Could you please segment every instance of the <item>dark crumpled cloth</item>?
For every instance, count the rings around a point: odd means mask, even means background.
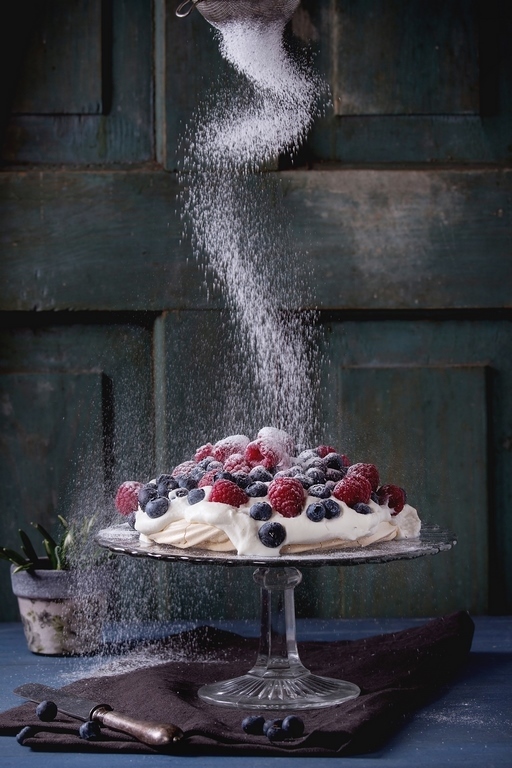
[[[429,702],[439,689],[450,681],[467,658],[471,647],[474,625],[467,612],[457,612],[410,629],[354,641],[306,642],[299,644],[301,660],[313,673],[347,680],[357,684],[362,692],[358,698],[333,707],[296,712],[305,722],[305,733],[299,740],[271,743],[266,737],[246,735],[241,728],[241,720],[250,712],[207,704],[196,696],[201,685],[246,673],[255,661],[258,641],[209,627],[203,627],[168,638],[169,650],[200,648],[202,661],[193,661],[193,654],[171,654],[179,660],[112,676],[82,679],[64,687],[63,691],[110,704],[116,710],[138,718],[175,723],[184,731],[184,739],[163,749],[149,747],[119,732],[102,727],[101,740],[88,742],[78,738],[79,721],[61,714],[53,722],[43,723],[35,717],[35,704],[27,703],[0,714],[0,735],[15,734],[24,726],[32,725],[40,730],[24,744],[36,749],[78,751],[143,753],[170,752],[177,754],[272,755],[333,756],[369,752],[381,746],[405,721],[412,712]],[[270,719],[285,715],[268,711],[261,713]]]

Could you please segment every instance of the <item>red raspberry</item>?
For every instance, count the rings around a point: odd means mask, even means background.
[[[371,486],[369,481],[362,475],[353,474],[345,477],[337,483],[332,492],[335,497],[350,506],[360,502],[367,504],[369,502],[371,494]]]
[[[337,453],[336,449],[332,447],[324,445],[319,445],[321,446],[318,446],[314,449],[320,458],[324,458],[330,453]]]
[[[214,482],[208,501],[213,502],[221,502],[236,507],[240,506],[248,501],[248,497],[246,493],[234,483],[225,479],[220,479]]]
[[[206,472],[198,482],[198,486],[199,488],[207,486],[212,486],[215,481],[215,475],[219,472],[218,468],[213,470],[210,470]]]
[[[176,466],[172,472],[172,477],[177,477],[180,475],[188,474],[189,472],[197,466],[195,461],[191,460],[182,463]]]
[[[268,487],[268,497],[272,506],[278,513],[287,518],[292,518],[298,516],[302,511],[305,499],[305,492],[303,486],[296,478],[286,477],[277,477],[272,480]]]
[[[213,447],[213,452],[212,454],[217,461],[224,462],[228,457],[234,453],[244,453],[246,447],[249,441],[247,437],[243,435],[232,435],[217,442]]]
[[[138,509],[138,490],[142,487],[142,483],[135,481],[124,481],[117,491],[115,499],[115,505],[118,511],[123,515],[128,515],[134,512]]]
[[[343,466],[348,467],[351,465],[350,459],[345,455],[344,454],[340,454],[342,459],[343,465]]]
[[[198,463],[205,458],[213,456],[213,446],[211,443],[207,443],[196,450],[194,457],[195,462]]]
[[[376,491],[380,483],[379,473],[377,468],[375,465],[366,463],[357,463],[348,467],[347,476],[353,475],[357,475],[365,477],[369,481],[373,491]]]
[[[245,459],[244,454],[240,453],[234,453],[225,460],[224,465],[224,470],[227,472],[236,472],[238,471],[247,473],[251,470]]]
[[[244,455],[247,462],[252,466],[263,466],[267,469],[269,469],[277,466],[279,462],[279,456],[273,449],[264,443],[260,438],[247,445]]]
[[[392,514],[395,515],[401,512],[406,502],[406,494],[404,489],[395,485],[388,484],[382,486],[378,489],[377,494],[379,500],[379,504],[384,506],[386,505],[393,510]]]

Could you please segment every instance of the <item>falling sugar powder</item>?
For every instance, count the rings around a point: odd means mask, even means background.
[[[233,327],[232,343],[239,347],[237,371],[225,372],[225,378],[238,377],[238,391],[233,397],[245,399],[250,391],[251,407],[245,410],[245,423],[235,423],[226,412],[226,426],[248,432],[265,422],[287,430],[304,446],[318,431],[316,400],[320,365],[318,329],[314,310],[298,310],[313,305],[307,290],[313,279],[299,267],[299,256],[292,247],[280,180],[266,169],[282,151],[296,152],[319,112],[319,95],[326,90],[304,61],[293,59],[283,43],[283,23],[230,22],[220,28],[220,50],[239,75],[238,87],[220,90],[202,105],[184,138],[185,154],[181,170],[183,219],[196,257],[215,276],[214,287],[222,287]]]

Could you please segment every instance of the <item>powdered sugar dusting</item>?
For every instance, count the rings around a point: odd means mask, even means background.
[[[300,309],[314,303],[309,295],[312,275],[299,267],[299,256],[290,245],[288,215],[283,208],[280,181],[276,174],[264,170],[282,151],[296,151],[319,111],[318,94],[325,90],[304,62],[293,59],[283,44],[283,23],[230,22],[221,26],[219,38],[221,52],[239,74],[236,88],[217,89],[216,95],[201,107],[184,137],[185,153],[181,171],[184,230],[190,237],[196,259],[214,275],[214,289],[220,286],[231,316],[233,342],[239,349],[238,391],[234,397],[244,398],[251,390],[251,408],[245,410],[246,423],[234,424],[226,413],[227,426],[251,432],[256,424],[271,423],[295,435],[299,444],[306,444],[318,430],[315,400],[320,366],[315,311]]]

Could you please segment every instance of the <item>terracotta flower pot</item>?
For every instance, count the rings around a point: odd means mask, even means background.
[[[14,573],[15,567],[11,565],[11,578],[13,593],[17,596],[21,618],[28,647],[34,653],[48,655],[81,655],[94,652],[102,644],[102,630],[107,608],[109,573],[105,567],[99,567],[86,572],[44,569]]]

